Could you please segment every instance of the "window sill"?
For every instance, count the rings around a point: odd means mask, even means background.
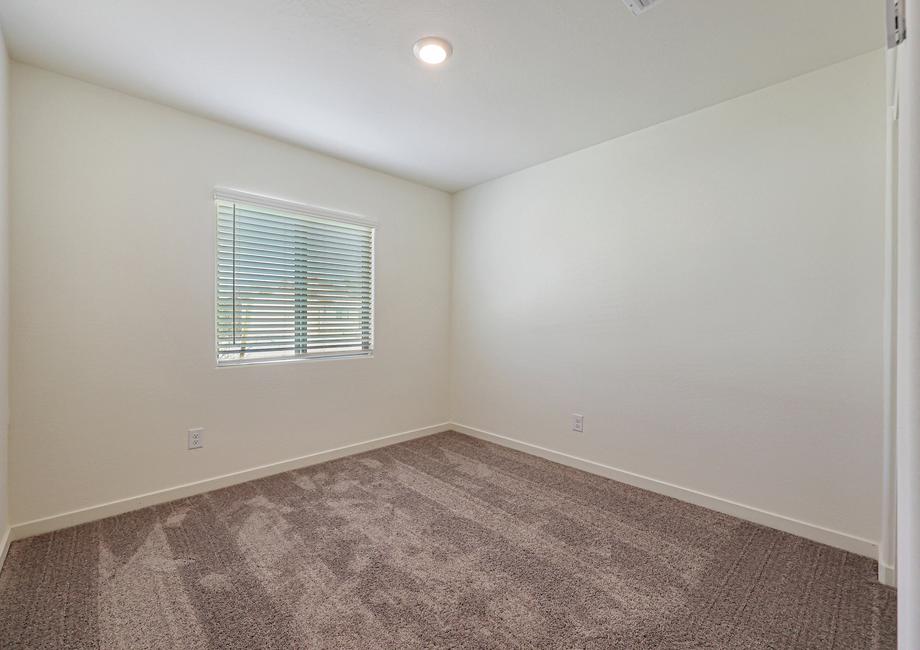
[[[217,362],[216,369],[233,368],[251,366],[257,366],[300,363],[309,363],[329,361],[336,361],[366,359],[371,359],[375,357],[373,351],[334,355],[324,355],[269,359],[232,360]]]

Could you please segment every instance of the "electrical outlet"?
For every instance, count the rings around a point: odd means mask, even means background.
[[[204,428],[193,428],[188,430],[188,449],[199,449],[203,447],[203,436]]]
[[[584,432],[584,416],[576,413],[577,414],[573,414],[572,430],[579,433]]]

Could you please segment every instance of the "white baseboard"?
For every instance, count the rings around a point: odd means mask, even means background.
[[[389,435],[337,448],[227,474],[106,503],[16,524],[7,533],[8,543],[13,541],[101,519],[150,506],[188,497],[237,484],[367,451],[450,430],[449,423],[435,425]]]
[[[544,458],[565,465],[697,505],[854,553],[878,560],[878,543],[872,541],[820,526],[673,484],[508,437],[452,422],[451,428],[458,432]]]
[[[891,566],[879,563],[878,572],[878,578],[880,583],[884,585],[896,588],[897,586],[897,577],[895,568]]]
[[[0,549],[0,568],[12,541],[101,519],[130,511],[179,499],[284,472],[442,432],[452,430],[541,457],[562,464],[776,529],[877,560],[878,546],[876,542],[659,480],[458,423],[443,423],[395,434],[228,474],[13,525],[5,532]],[[879,578],[885,584],[894,584],[895,573],[892,567],[879,566]]]
[[[7,526],[0,540],[0,570],[1,572],[12,540],[11,528]]]

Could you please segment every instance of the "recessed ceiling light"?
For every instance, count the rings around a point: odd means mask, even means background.
[[[414,44],[413,51],[417,59],[429,65],[439,65],[446,61],[452,53],[452,46],[446,40],[436,37],[427,37],[421,39]]]

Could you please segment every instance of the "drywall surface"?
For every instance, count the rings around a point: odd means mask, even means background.
[[[906,14],[907,39],[897,48],[900,108],[898,153],[899,157],[898,239],[897,408],[897,568],[898,598],[898,646],[900,650],[909,650],[920,647],[920,495],[920,353],[920,60],[920,14],[913,2]]]
[[[446,194],[246,132],[25,65],[12,64],[12,346],[11,503],[14,524],[444,422],[447,418],[450,197]],[[377,218],[375,356],[371,358],[216,368],[214,339],[215,209],[210,193],[220,185]],[[186,430],[205,426],[205,447],[187,451]]]
[[[3,540],[9,525],[8,493],[9,477],[8,450],[8,436],[10,415],[9,404],[9,324],[10,318],[9,297],[9,202],[8,181],[9,177],[8,150],[8,136],[9,122],[8,117],[9,95],[9,65],[2,33],[0,33],[0,564],[2,564]]]
[[[451,419],[461,424],[586,459],[867,540],[879,541],[882,403],[882,308],[885,144],[885,71],[883,54],[876,52],[455,194],[452,249]],[[584,433],[572,433],[572,413],[584,414]]]

